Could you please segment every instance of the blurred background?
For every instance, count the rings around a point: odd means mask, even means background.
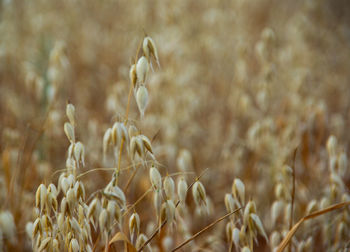
[[[65,108],[68,101],[76,107],[77,137],[85,145],[86,165],[82,172],[103,166],[102,141],[105,130],[125,114],[129,84],[129,70],[140,42],[146,34],[152,37],[158,48],[160,66],[150,73],[147,85],[150,101],[142,121],[135,100],[131,99],[129,119],[150,138],[158,161],[166,166],[169,173],[178,171],[177,160],[181,150],[187,149],[192,155],[192,170],[198,175],[208,168],[202,179],[213,206],[212,213],[205,222],[209,223],[225,213],[224,195],[231,190],[233,178],[240,178],[246,186],[246,197],[256,202],[257,210],[268,235],[288,229],[289,223],[283,219],[273,220],[270,207],[282,196],[275,193],[277,185],[283,183],[290,187],[290,176],[286,174],[286,165],[292,166],[294,149],[298,148],[295,163],[296,186],[295,221],[304,215],[309,202],[321,199],[332,188],[326,144],[329,135],[335,135],[339,153],[349,154],[350,102],[350,3],[345,0],[314,0],[300,1],[256,0],[252,1],[236,0],[172,1],[168,0],[126,1],[104,0],[23,1],[19,0],[0,0],[0,155],[0,210],[13,212],[17,244],[4,236],[2,244],[5,251],[31,250],[30,240],[25,233],[26,223],[31,220],[36,190],[39,184],[57,181],[58,171],[65,168],[66,153],[69,143],[64,134]],[[337,242],[337,249],[346,244],[333,238],[326,244],[320,243],[322,226],[330,224],[322,221],[315,221],[312,226],[298,231],[295,242],[305,240],[313,233],[313,251],[324,251]],[[198,240],[202,247],[215,251],[228,250],[223,222]],[[97,171],[82,177],[88,194],[106,185],[111,177],[111,172]],[[127,200],[134,203],[148,185],[148,171],[139,172]],[[270,251],[270,244],[260,237],[255,251]],[[203,219],[193,217],[192,232],[199,231]],[[342,176],[345,192],[350,179],[347,169]],[[219,241],[217,245],[205,243],[210,235]],[[139,210],[141,219],[147,220],[149,212]],[[140,204],[140,210],[151,204],[147,200]],[[284,200],[289,201],[289,192],[286,188]],[[340,195],[333,203],[341,202]]]

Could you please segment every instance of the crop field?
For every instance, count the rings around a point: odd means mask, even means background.
[[[140,252],[195,251],[226,251],[233,252],[272,251],[277,252],[350,251],[350,169],[348,160],[350,152],[350,3],[346,0],[147,0],[143,1],[97,0],[0,0],[0,252],[25,251],[71,252],[110,251]]]

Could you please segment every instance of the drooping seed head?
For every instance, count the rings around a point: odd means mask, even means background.
[[[162,179],[160,174],[158,170],[153,165],[150,169],[150,178],[152,186],[155,189],[153,190],[160,191],[162,188]]]
[[[315,199],[313,200],[312,201],[308,203],[306,210],[306,214],[310,214],[318,209],[318,204],[316,200]]]
[[[116,145],[120,146],[122,141],[128,141],[128,135],[127,130],[124,124],[125,123],[117,122],[113,125],[111,135],[112,133],[112,142],[115,146]]]
[[[138,252],[141,248],[146,242],[148,240],[145,234],[141,233],[137,238],[136,243],[136,250],[138,250]]]
[[[80,247],[78,242],[77,239],[73,238],[70,242],[69,247],[69,252],[78,252],[80,251]]]
[[[143,145],[146,149],[147,150],[151,153],[153,153],[151,142],[147,136],[143,135],[139,135],[138,137],[142,140]]]
[[[45,185],[43,184],[41,184],[38,188],[36,192],[36,207],[39,207],[40,205],[40,211],[42,211],[46,203],[47,197],[47,189]]]
[[[279,244],[281,240],[281,236],[279,232],[277,231],[273,231],[273,232],[270,236],[270,246],[272,249],[276,248]]]
[[[12,214],[10,211],[3,211],[1,212],[0,213],[0,229],[2,230],[3,236],[7,239],[12,243],[15,242],[16,236],[16,227],[13,215]]]
[[[75,142],[75,137],[74,128],[71,123],[67,122],[64,125],[64,131],[67,137],[70,142]]]
[[[167,198],[171,200],[173,200],[175,197],[175,185],[174,181],[170,176],[166,176],[164,180],[164,190]]]
[[[130,69],[129,73],[129,77],[132,84],[134,88],[135,88],[137,81],[137,77],[136,66],[137,65],[133,64]]]
[[[141,115],[141,119],[142,117],[143,119],[144,113],[148,104],[148,92],[145,86],[140,86],[137,91],[136,96],[136,100],[138,107],[139,110]]]
[[[244,184],[240,179],[236,178],[233,183],[232,188],[232,192],[235,198],[238,199],[238,197],[240,201],[244,206],[245,200],[245,188]]]
[[[57,199],[54,193],[50,192],[48,192],[47,197],[47,203],[49,210],[50,208],[53,209],[55,211],[57,211],[58,204]]]
[[[139,135],[139,131],[134,125],[130,125],[128,129],[129,138],[131,139],[133,137]]]
[[[57,189],[55,185],[51,183],[51,185],[50,183],[47,189],[47,193],[48,192],[52,193],[54,197],[57,197],[58,193]]]
[[[34,239],[38,233],[41,233],[42,231],[41,219],[39,218],[38,218],[34,221],[32,231],[32,240],[34,240]]]
[[[143,43],[143,51],[147,59],[150,61],[150,57],[153,57],[159,66],[159,60],[157,50],[154,42],[152,38],[148,36],[144,38]]]
[[[140,230],[140,218],[139,216],[136,212],[132,214],[129,220],[129,226],[130,238],[132,242],[134,240],[134,236],[139,234]]]
[[[284,186],[280,183],[278,183],[275,187],[275,195],[277,199],[283,199],[284,195],[285,195],[284,190]]]
[[[175,217],[175,205],[172,200],[168,200],[162,204],[160,218],[160,222],[168,221],[168,223],[172,223],[174,221]]]
[[[45,251],[48,247],[50,243],[52,238],[50,237],[46,237],[48,238],[43,239],[40,244],[40,248],[39,246],[38,251]]]
[[[186,200],[186,198],[188,187],[186,180],[182,177],[181,177],[178,183],[177,190],[178,195],[180,202],[185,202]]]
[[[112,129],[110,128],[108,128],[104,135],[103,140],[103,154],[106,155],[108,147],[112,142]]]
[[[94,216],[94,215],[97,210],[99,202],[98,198],[94,198],[91,202],[88,208],[87,215],[87,216],[89,219]]]
[[[69,188],[71,189],[68,189],[67,193],[66,197],[67,195],[67,202],[71,210],[72,209],[73,209],[75,204],[77,203],[77,199],[74,191],[74,188]]]
[[[242,248],[244,249],[240,250],[243,252],[251,252],[251,250],[246,246]]]
[[[25,227],[26,235],[29,237],[27,238],[31,238],[33,233],[34,227],[33,222],[28,222]]]
[[[231,221],[227,223],[225,228],[227,241],[232,242],[232,237],[234,226],[234,225]]]
[[[246,206],[244,210],[243,218],[244,222],[244,225],[247,226],[248,226],[250,215],[250,214],[255,213],[256,213],[256,207],[254,202],[253,201],[249,201]]]
[[[230,213],[234,211],[234,200],[232,196],[232,194],[228,194],[228,192],[225,196],[225,206],[228,213]]]
[[[73,105],[69,103],[68,105],[67,103],[66,110],[66,114],[68,118],[70,123],[74,126],[75,124],[75,109],[74,105]]]
[[[196,181],[194,184],[192,189],[193,197],[197,206],[204,205],[206,205],[206,193],[205,189],[203,185],[200,181]]]
[[[275,225],[278,218],[282,215],[284,208],[284,204],[282,200],[278,200],[280,201],[275,201],[272,206],[271,209],[271,217],[273,225]]]
[[[99,217],[99,226],[101,231],[106,229],[107,221],[108,217],[108,213],[106,209],[103,209],[100,214]]]
[[[232,232],[232,240],[235,246],[237,251],[238,251],[240,240],[240,231],[239,229],[235,227]]]
[[[85,164],[85,150],[84,146],[81,142],[77,142],[74,147],[74,157],[76,161],[76,162],[80,163],[78,162],[82,163],[83,167]]]
[[[123,208],[125,207],[126,203],[126,198],[124,193],[118,186],[114,186],[110,183],[105,189],[103,192],[103,194],[107,199],[114,200]]]
[[[265,231],[261,221],[259,217],[256,214],[252,213],[250,214],[250,218],[254,224],[254,225],[259,232],[265,239],[267,242],[268,240],[268,239]]]
[[[337,141],[336,137],[333,135],[332,135],[328,138],[327,143],[327,149],[329,156],[334,156],[336,155]]]
[[[57,239],[53,239],[52,242],[52,246],[53,252],[59,252],[60,250],[60,248],[59,243]]]
[[[144,56],[142,56],[138,61],[136,65],[136,69],[137,81],[138,81],[142,84],[144,84],[149,70],[149,64],[146,57]]]
[[[174,246],[174,241],[172,237],[171,236],[167,236],[163,238],[162,243],[163,248],[164,246],[165,251],[171,251]]]

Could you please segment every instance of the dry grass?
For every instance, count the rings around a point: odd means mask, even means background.
[[[275,0],[191,1],[150,0],[144,1],[86,1],[0,0],[0,251],[54,250],[59,251],[119,251],[125,248],[131,251],[175,251],[280,251],[288,246],[289,251],[343,251],[349,247],[348,236],[350,231],[349,194],[350,174],[348,161],[350,137],[350,83],[350,14],[348,1],[340,0],[279,1]]]

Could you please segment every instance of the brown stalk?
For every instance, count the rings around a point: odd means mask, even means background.
[[[335,210],[340,209],[346,206],[350,205],[350,201],[346,201],[348,202],[344,202],[336,204],[335,204],[329,207],[312,213],[300,219],[290,230],[280,244],[277,249],[277,252],[282,252],[286,247],[287,246],[299,227],[304,221],[315,218],[316,217],[327,213]]]
[[[126,186],[125,186],[123,191],[124,191],[125,194],[130,185],[137,172],[137,167],[133,172],[129,179],[128,180]]]

